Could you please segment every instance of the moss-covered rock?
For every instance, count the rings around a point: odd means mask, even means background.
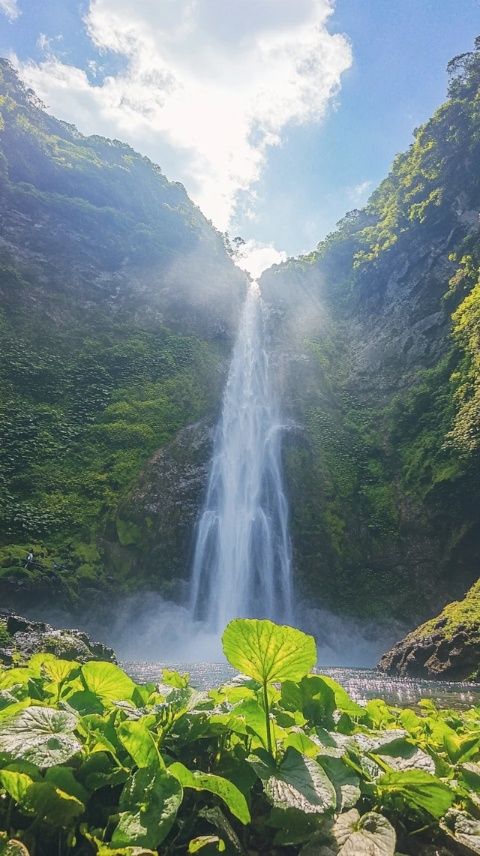
[[[105,660],[116,663],[115,655],[112,649],[100,643],[93,642],[86,633],[76,630],[55,629],[47,623],[27,619],[6,610],[0,610],[0,663],[7,664],[17,663],[27,659],[33,654],[44,652],[51,653],[62,659],[84,662],[91,660]]]
[[[480,680],[480,579],[468,592],[463,600],[451,603],[437,616],[410,633],[382,657],[378,665],[379,669],[387,674],[408,677],[442,678],[452,680]]]

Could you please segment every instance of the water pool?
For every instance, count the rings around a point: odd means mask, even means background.
[[[388,703],[401,706],[415,706],[421,698],[434,700],[440,707],[462,709],[475,705],[480,705],[480,684],[389,677],[373,669],[349,668],[322,668],[319,672],[331,677],[344,686],[354,700],[361,702],[373,698],[382,698]],[[190,674],[192,686],[202,690],[213,688],[233,678],[236,671],[225,663],[211,662],[204,662],[184,664],[172,664],[132,662],[124,662],[121,667],[138,682],[156,681],[160,679],[162,668],[166,667]]]

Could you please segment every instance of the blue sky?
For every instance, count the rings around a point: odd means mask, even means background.
[[[414,128],[424,121],[444,99],[446,86],[445,65],[453,55],[470,49],[480,29],[480,0],[183,0],[18,0],[0,0],[0,53],[13,59],[25,80],[36,89],[54,115],[74,123],[84,132],[122,138],[159,163],[168,177],[182,181],[192,197],[219,228],[244,236],[256,265],[277,260],[279,251],[290,255],[311,250],[347,210],[361,206],[387,171],[394,155],[408,146]]]

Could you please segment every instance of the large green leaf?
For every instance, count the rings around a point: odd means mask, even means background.
[[[306,814],[296,809],[279,809],[273,807],[266,822],[267,826],[276,830],[273,840],[274,845],[289,846],[297,846],[309,841],[316,836],[323,827],[325,820],[324,815],[314,814]]]
[[[125,785],[120,798],[120,818],[112,837],[112,844],[117,847],[128,846],[141,846],[155,849],[165,838],[172,826],[183,797],[183,789],[177,778],[162,769],[140,768]]]
[[[72,676],[79,670],[78,664],[74,662],[57,658],[52,653],[39,653],[32,656],[29,661],[28,665],[32,675],[39,676],[44,675],[49,678],[52,682],[59,683],[65,680],[67,677]]]
[[[345,689],[338,682],[326,675],[322,675],[320,676],[309,676],[309,678],[319,677],[322,681],[333,693],[335,701],[335,708],[348,714],[351,716],[365,718],[365,709],[351,698]]]
[[[59,788],[52,782],[43,781],[33,783],[26,794],[22,804],[31,811],[35,813],[37,819],[44,820],[57,827],[69,827],[85,810],[84,804],[74,796],[66,793]]]
[[[81,671],[81,676],[86,689],[103,699],[110,701],[114,701],[126,699],[130,699],[135,689],[135,683],[117,666],[111,663],[100,661],[91,661],[83,665]]]
[[[26,793],[33,782],[33,780],[28,774],[20,772],[5,769],[0,771],[0,786],[12,797],[14,801],[18,803],[22,801]]]
[[[422,770],[435,775],[435,763],[432,757],[422,750],[404,739],[400,739],[380,749],[375,753],[385,762],[396,771],[409,770],[409,769]]]
[[[395,830],[386,818],[374,812],[370,812],[360,817],[356,808],[346,813],[340,815],[330,829],[326,829],[301,849],[301,856],[394,856],[396,840]]]
[[[360,787],[360,780],[353,770],[344,763],[341,759],[330,756],[320,756],[319,762],[331,780],[336,792],[337,807],[337,811],[342,811],[353,808],[359,800],[361,794]]]
[[[444,738],[444,744],[450,759],[455,764],[467,761],[471,757],[478,755],[478,751],[480,746],[480,734],[478,731],[474,733],[465,735],[460,737],[453,733],[447,733]]]
[[[22,710],[19,714],[0,723],[0,751],[4,751],[15,758],[24,759],[33,763],[40,767],[49,767],[67,761],[81,749],[81,745],[73,732],[77,725],[77,719],[72,713],[47,707],[31,706]]]
[[[320,814],[334,809],[336,805],[336,796],[334,787],[324,770],[315,760],[301,755],[296,749],[289,746],[280,764],[276,766],[265,754],[261,756],[250,756],[250,762],[263,782],[265,792],[270,802],[277,808],[284,809],[295,808],[307,814],[314,813]]]
[[[312,669],[316,662],[317,656],[316,647],[314,638],[293,627],[277,625],[267,620],[245,619],[235,619],[229,623],[222,637],[223,648],[225,655],[232,666],[260,683],[290,680],[299,680]]]
[[[155,741],[145,722],[141,720],[129,720],[120,724],[117,731],[119,738],[137,766],[140,768],[152,766],[163,767],[164,764],[160,757]]]
[[[175,776],[184,788],[191,788],[197,790],[206,790],[215,795],[221,798],[233,815],[239,819],[244,825],[250,822],[250,814],[245,797],[235,785],[227,779],[220,776],[205,773],[198,771],[190,771],[183,764],[176,762],[171,765],[168,770],[171,774]]]
[[[469,852],[476,856],[480,856],[480,820],[474,818],[466,812],[462,811],[450,810],[441,825],[442,829],[459,844]]]
[[[450,807],[454,798],[454,793],[447,785],[434,776],[426,772],[414,770],[407,770],[402,772],[388,773],[379,778],[376,783],[379,793],[383,796],[393,796],[398,795],[402,797],[406,803],[418,809],[423,809],[434,817],[439,819]]]
[[[123,768],[117,766],[110,755],[102,751],[95,751],[93,754],[86,758],[77,774],[82,783],[88,791],[93,791],[110,786],[114,786],[125,783],[128,778],[128,772]]]
[[[76,779],[72,768],[64,766],[58,766],[47,769],[45,776],[45,780],[53,783],[56,787],[61,789],[65,793],[75,797],[80,801],[85,803],[88,799],[88,793],[84,786]]]
[[[284,708],[293,712],[300,711],[308,722],[313,725],[329,727],[333,725],[333,714],[336,708],[335,694],[332,688],[326,683],[322,677],[314,675],[307,675],[299,682],[292,680],[285,681],[282,685],[281,692],[281,703]]]
[[[19,667],[20,668],[2,669],[0,667],[0,689],[7,689],[19,684],[25,684],[28,680],[30,676],[30,672],[27,668]]]

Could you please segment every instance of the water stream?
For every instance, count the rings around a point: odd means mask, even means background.
[[[283,487],[281,461],[281,424],[271,381],[271,367],[265,345],[265,309],[258,285],[252,282],[247,295],[234,348],[224,396],[222,414],[217,428],[205,502],[198,522],[191,583],[190,614],[195,621],[201,621],[210,634],[219,634],[232,617],[266,617],[291,624],[293,618],[291,569],[291,549],[288,531],[288,507]]]

